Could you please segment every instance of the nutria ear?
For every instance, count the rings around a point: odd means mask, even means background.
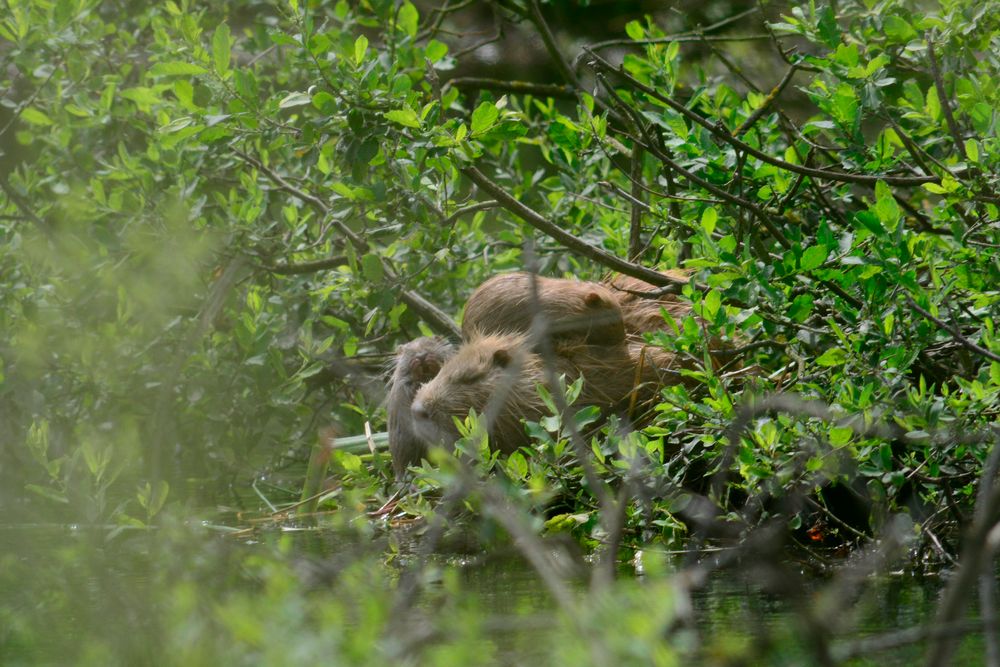
[[[604,305],[604,301],[601,295],[593,291],[586,294],[584,298],[584,302],[586,306],[593,308],[600,307]]]
[[[497,349],[493,355],[493,364],[501,368],[506,368],[509,364],[511,360],[510,357],[510,353],[505,349]]]

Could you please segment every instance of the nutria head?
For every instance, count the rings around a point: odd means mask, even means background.
[[[415,435],[411,411],[411,404],[419,388],[434,377],[445,363],[455,352],[454,345],[439,337],[424,337],[409,342],[398,347],[392,374],[387,402],[387,427],[389,439],[389,447],[396,476],[402,475],[409,465],[418,463],[426,451],[426,443]]]
[[[462,346],[441,368],[436,376],[418,390],[411,407],[412,418],[416,435],[428,442],[452,443],[459,437],[453,418],[464,419],[472,408],[483,418],[488,429],[492,448],[509,453],[527,443],[528,439],[521,424],[521,419],[538,419],[543,406],[535,386],[543,381],[543,370],[539,356],[531,352],[532,347],[527,333],[481,334],[474,332],[472,340]]]
[[[544,404],[538,396],[537,386],[549,384],[545,359],[536,352],[529,336],[523,333],[483,335],[476,334],[445,363],[435,378],[420,388],[411,406],[414,429],[418,436],[428,442],[452,443],[459,437],[453,418],[463,419],[472,408],[481,416],[488,430],[491,448],[509,453],[529,442],[521,420],[538,420],[545,412]],[[555,375],[564,375],[568,384],[583,376],[584,385],[575,405],[594,405],[603,408],[626,408],[637,400],[646,401],[655,396],[661,379],[656,369],[668,359],[640,356],[635,344],[597,345],[566,341],[555,344],[550,360]]]

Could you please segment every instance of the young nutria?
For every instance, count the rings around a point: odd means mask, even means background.
[[[544,359],[534,349],[529,336],[524,333],[484,334],[473,332],[472,339],[461,347],[441,368],[437,375],[418,390],[412,404],[413,427],[418,438],[427,442],[452,442],[459,436],[452,418],[465,418],[472,407],[488,424],[491,448],[508,453],[529,442],[521,420],[538,420],[546,411],[538,395],[537,385],[548,385]],[[661,351],[639,362],[644,343],[605,345],[593,345],[563,341],[556,344],[552,360],[557,374],[565,374],[568,383],[583,375],[583,390],[575,405],[595,405],[603,407],[629,407],[633,390],[639,392],[637,399],[643,402],[654,396],[662,382],[675,382],[668,373],[660,373],[660,367],[669,362],[670,355]]]
[[[690,305],[673,294],[666,294],[655,297],[645,297],[642,293],[656,291],[657,287],[643,280],[623,275],[618,275],[605,281],[606,285],[611,289],[622,311],[625,330],[629,334],[640,334],[653,331],[662,330],[666,327],[661,308],[667,311],[671,316],[682,317],[690,312]],[[665,275],[686,280],[690,275],[689,271],[676,269],[661,272]]]
[[[553,340],[581,342],[598,345],[612,345],[621,343],[625,336],[622,312],[614,292],[606,286],[598,283],[539,277],[535,277],[537,288],[537,307],[547,320],[548,332]],[[524,271],[497,275],[484,282],[471,296],[466,305],[462,327],[463,337],[468,341],[474,333],[489,334],[529,332],[534,311],[532,293],[532,276]]]
[[[396,477],[401,476],[410,464],[417,464],[426,451],[426,443],[415,435],[410,406],[419,388],[437,375],[444,363],[455,354],[455,346],[440,337],[423,337],[409,342],[398,347],[387,400],[387,426],[390,453]]]

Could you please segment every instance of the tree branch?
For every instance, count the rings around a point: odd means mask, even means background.
[[[301,199],[316,208],[322,215],[330,217],[334,225],[353,247],[360,252],[367,253],[369,249],[365,240],[352,230],[339,219],[332,217],[329,207],[317,197],[296,187],[287,181],[279,174],[265,165],[259,160],[235,148],[235,152],[263,173],[281,189]],[[419,294],[409,289],[402,289],[399,294],[400,299],[438,332],[457,339],[461,338],[461,331],[452,318]],[[378,256],[387,283],[400,285],[400,279],[388,261],[384,257]]]
[[[933,39],[934,35],[932,34],[927,37],[928,55],[935,87],[948,128],[955,144],[956,149],[963,159],[967,159],[964,143],[952,110],[950,101],[946,92],[936,56]]]
[[[575,98],[577,93],[573,87],[565,85],[546,84],[511,80],[504,80],[476,77],[456,77],[445,82],[445,84],[461,88],[478,88],[541,96],[563,98]]]
[[[737,137],[748,130],[767,112],[771,105],[791,81],[794,75],[798,71],[798,66],[793,64],[789,69],[783,78],[771,91],[760,106],[744,121],[733,131],[733,135]]]
[[[672,293],[678,293],[688,281],[667,276],[656,271],[622,259],[588,243],[574,236],[540,214],[513,197],[497,184],[492,181],[472,165],[461,168],[461,172],[483,190],[496,199],[500,205],[533,227],[553,238],[568,248],[589,259],[620,273],[643,280],[659,287],[672,287]]]
[[[641,147],[634,146],[631,158],[630,178],[632,185],[629,241],[628,260],[635,262],[639,260],[642,250],[642,212],[645,205],[641,200],[642,194],[641,184],[643,159],[644,153]]]
[[[272,265],[265,265],[264,267],[268,272],[280,275],[300,275],[313,273],[338,267],[344,264],[348,261],[346,256],[341,255],[325,259],[294,264],[290,263],[280,263]]]
[[[738,139],[720,124],[712,123],[683,105],[632,77],[620,68],[616,68],[607,61],[585,47],[585,49],[593,58],[592,63],[600,69],[620,76],[632,87],[667,105],[691,121],[703,127],[716,137],[737,149],[745,152],[768,164],[796,173],[801,173],[815,178],[850,183],[872,185],[881,180],[890,185],[903,186],[916,186],[931,182],[940,183],[940,178],[934,175],[911,177],[903,177],[887,175],[865,175],[811,168],[791,163],[774,157]]]
[[[980,346],[967,339],[955,326],[936,317],[929,312],[918,305],[909,295],[907,299],[911,307],[924,317],[932,321],[950,333],[955,340],[968,349],[991,360],[1000,362],[1000,356],[987,349]]]
[[[542,14],[537,0],[528,0],[532,19],[538,30],[547,51],[567,83],[575,89],[579,89],[579,83],[574,71],[570,68],[559,49],[554,36]]]

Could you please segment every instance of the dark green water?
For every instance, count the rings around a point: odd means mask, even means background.
[[[225,648],[186,640],[228,633],[226,642],[246,640],[254,650],[239,652],[233,663],[254,663],[263,653],[254,642],[274,642],[274,652],[289,656],[288,664],[310,664],[293,656],[296,646],[322,654],[326,619],[310,619],[301,608],[324,609],[325,618],[338,617],[347,608],[350,625],[377,627],[385,618],[405,554],[407,536],[393,537],[404,556],[391,563],[371,552],[389,548],[386,534],[359,535],[330,530],[266,531],[250,540],[232,538],[201,526],[180,522],[149,531],[54,525],[0,525],[0,665],[73,664],[211,664]],[[421,603],[423,610],[440,604],[444,595],[460,595],[464,601],[455,618],[474,621],[488,641],[497,665],[543,665],[561,626],[555,602],[528,563],[509,545],[487,553],[470,548],[434,556],[437,573],[425,581],[429,600]],[[697,647],[728,647],[727,654],[737,654],[766,638],[769,649],[751,660],[752,664],[812,664],[801,621],[802,603],[816,604],[827,581],[822,578],[805,578],[806,593],[794,604],[767,594],[746,573],[718,571],[690,596],[690,608],[683,623],[671,630],[671,641],[709,664],[730,664]],[[860,637],[915,627],[931,619],[942,584],[938,577],[896,576],[869,577],[852,597],[844,612],[828,620],[837,627],[835,650]],[[918,643],[889,650],[845,664],[890,666],[920,664],[925,645]],[[670,592],[670,568],[681,564],[667,559],[667,573],[651,578],[639,576],[628,566],[621,567],[622,585],[636,589],[640,605],[644,588]],[[974,633],[964,639],[953,665],[983,665],[983,637]],[[584,605],[587,582],[582,578],[570,582]],[[353,582],[357,570],[367,572],[371,582]],[[354,613],[359,605],[373,608],[367,615]],[[277,664],[262,657],[259,664]]]

